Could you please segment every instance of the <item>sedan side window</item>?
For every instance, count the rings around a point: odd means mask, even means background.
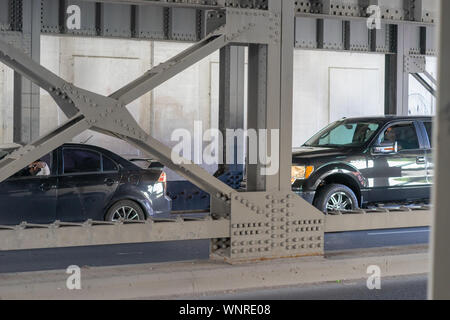
[[[52,154],[54,153],[50,153],[35,161],[31,163],[26,167],[21,170],[11,177],[12,178],[31,177],[37,176],[41,177],[46,176],[50,176],[52,173],[52,163],[53,165],[52,158]]]
[[[398,150],[414,150],[420,148],[419,142],[417,134],[415,127],[413,123],[408,123],[404,124],[400,124],[394,125],[388,128],[381,134],[379,142],[382,143],[393,143],[398,142]]]
[[[114,172],[118,171],[118,167],[115,162],[103,155],[102,157],[103,161],[103,171],[106,172],[110,172],[114,171]]]
[[[63,174],[84,173],[90,173],[101,172],[101,157],[99,153],[87,150],[81,149],[63,149]]]

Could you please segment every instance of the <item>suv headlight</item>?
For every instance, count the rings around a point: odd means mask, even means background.
[[[292,185],[296,180],[304,180],[309,178],[314,171],[314,166],[293,166],[291,170],[291,181]]]

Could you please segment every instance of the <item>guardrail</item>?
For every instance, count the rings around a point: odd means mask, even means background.
[[[23,223],[17,226],[0,226],[0,250],[14,250],[79,246],[102,245],[125,243],[135,243],[206,239],[230,237],[230,220],[224,219],[214,220],[209,217],[200,219],[192,218],[162,219],[153,219],[145,221],[130,221],[104,222],[88,220],[84,223],[68,223],[57,221],[55,223],[46,225]]]
[[[349,211],[343,211],[333,212],[327,215],[325,219],[325,233],[369,230],[399,228],[406,228],[430,226],[432,214],[430,206],[405,207],[401,206],[394,208],[383,208]]]
[[[231,237],[231,220],[223,218],[217,220],[207,216],[202,218],[150,219],[146,221],[126,221],[110,222],[89,220],[83,223],[70,223],[57,221],[51,224],[33,224],[25,222],[16,226],[0,226],[0,251],[48,248],[118,244],[189,240],[216,239],[216,243],[225,242]],[[325,216],[324,233],[400,228],[422,227],[431,225],[431,208],[427,205],[417,207],[400,207],[386,209],[382,208],[362,210],[333,212]]]

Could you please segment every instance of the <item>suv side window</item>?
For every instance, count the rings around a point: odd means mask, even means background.
[[[90,173],[101,172],[101,157],[99,153],[93,151],[82,149],[63,149],[63,174],[84,173]]]
[[[428,138],[430,145],[431,149],[433,146],[433,136],[432,132],[433,132],[432,122],[424,122],[424,124],[428,137]]]
[[[384,130],[380,136],[379,141],[381,143],[392,143],[397,142],[399,150],[415,150],[420,148],[419,140],[416,129],[413,123],[403,123],[399,124],[395,124]]]

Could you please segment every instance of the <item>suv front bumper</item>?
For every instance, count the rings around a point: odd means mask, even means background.
[[[307,192],[303,191],[294,191],[294,193],[295,193],[305,200],[307,202],[312,205],[313,203],[316,192],[314,191]]]

